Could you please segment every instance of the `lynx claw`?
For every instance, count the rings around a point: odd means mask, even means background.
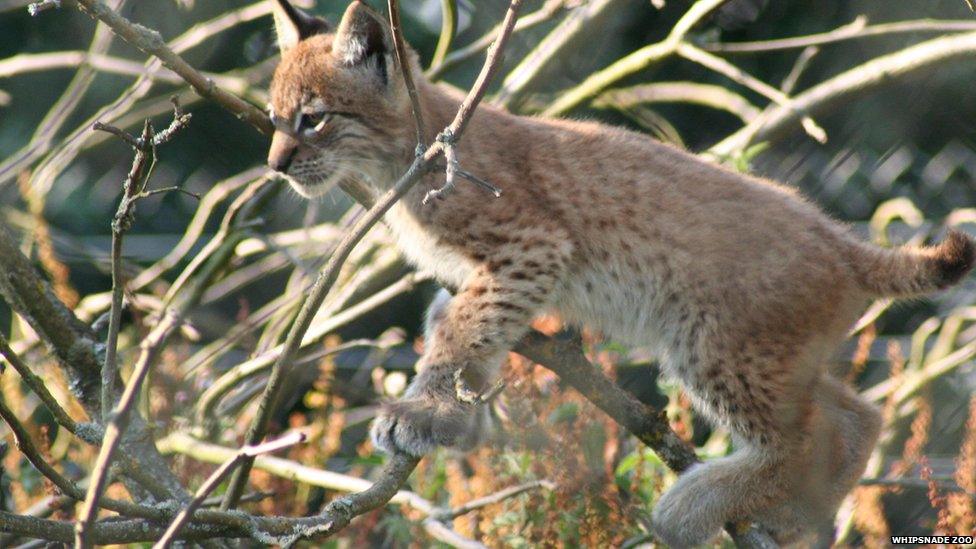
[[[465,450],[471,449],[481,441],[487,417],[487,409],[483,406],[475,406],[440,402],[427,399],[413,399],[399,401],[387,405],[371,426],[370,436],[376,447],[389,454],[402,453],[420,457],[431,452],[439,446],[445,446]]]

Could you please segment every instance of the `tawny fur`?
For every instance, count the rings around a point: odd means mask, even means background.
[[[374,443],[383,450],[422,455],[441,445],[467,448],[477,443],[484,420],[483,406],[457,396],[484,390],[493,380],[508,349],[524,334],[533,316],[554,311],[567,322],[599,330],[618,341],[654,348],[666,373],[680,380],[701,412],[733,433],[737,450],[730,456],[699,465],[683,475],[655,506],[656,533],[669,545],[683,547],[705,542],[729,521],[759,520],[784,541],[825,526],[861,473],[880,429],[878,412],[852,390],[828,376],[823,366],[872,297],[916,295],[957,282],[973,264],[973,241],[957,232],[937,247],[887,250],[861,242],[789,188],[717,166],[640,134],[595,123],[514,116],[490,105],[479,106],[457,150],[464,168],[503,189],[499,199],[463,181],[443,199],[423,206],[422,196],[445,183],[443,173],[428,174],[385,218],[407,258],[458,292],[437,316],[416,376],[403,399],[386,407],[371,429]],[[297,191],[310,198],[357,179],[384,191],[412,163],[415,147],[413,120],[384,19],[355,1],[334,34],[317,21],[305,34],[280,10],[278,20],[283,55],[271,87],[276,126],[268,164],[283,172]],[[411,52],[411,67],[429,132],[446,127],[463,99],[458,91],[426,81]]]

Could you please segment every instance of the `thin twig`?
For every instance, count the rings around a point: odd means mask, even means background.
[[[461,63],[477,55],[489,47],[503,27],[499,24],[473,42],[463,47],[457,49],[447,54],[441,63],[432,65],[426,73],[427,78],[435,82],[446,72],[452,69]],[[568,8],[565,0],[547,0],[545,4],[535,12],[520,17],[514,29],[513,34],[529,29],[549,20],[561,11]]]
[[[444,512],[433,513],[433,516],[440,521],[449,521],[487,506],[496,504],[526,492],[538,489],[544,489],[550,491],[557,489],[555,483],[547,480],[536,480],[507,488],[483,497],[474,499]]]
[[[502,194],[502,190],[488,181],[485,180],[457,166],[456,171],[457,174],[481,187],[492,194],[495,198],[499,198]]]
[[[87,67],[102,72],[127,76],[142,76],[145,72],[145,63],[108,55],[75,50],[39,53],[22,53],[0,60],[0,77],[7,78],[23,74],[58,69],[76,69],[80,67]],[[181,77],[167,70],[151,76],[153,80],[174,84],[184,83]],[[226,78],[216,75],[212,76],[216,78]]]
[[[867,17],[859,16],[853,21],[832,31],[805,36],[750,42],[733,42],[706,44],[701,45],[702,49],[716,53],[755,53],[804,48],[812,46],[821,46],[851,40],[902,33],[925,32],[943,33],[954,32],[964,32],[976,30],[976,22],[971,21],[924,19],[886,23],[867,26]]]
[[[174,114],[172,122],[163,132],[155,133],[150,120],[146,118],[141,136],[137,138],[114,126],[98,123],[92,127],[96,130],[105,131],[118,137],[134,149],[135,155],[129,172],[123,184],[123,193],[112,223],[111,271],[112,281],[112,292],[105,360],[102,369],[101,405],[103,422],[107,424],[116,392],[115,381],[118,375],[117,358],[117,348],[125,285],[122,275],[122,257],[124,236],[133,223],[135,206],[138,201],[159,191],[147,191],[148,181],[156,160],[155,147],[168,141],[180,130],[187,126],[191,118],[189,114],[183,113],[177,100],[173,97]]]
[[[2,333],[0,333],[0,353],[18,373],[24,382],[40,399],[46,406],[58,424],[74,433],[77,429],[77,424],[47,388],[43,380],[30,369],[13,350]]]
[[[455,175],[460,167],[455,146],[477,106],[487,91],[488,85],[501,65],[504,58],[504,47],[514,27],[521,4],[521,0],[513,0],[502,24],[502,30],[497,39],[489,48],[485,63],[468,95],[460,107],[452,123],[437,136],[437,141],[441,146],[446,160],[446,180],[442,187],[428,191],[422,199],[423,204],[427,204],[432,199],[441,198],[455,186]],[[500,190],[489,184],[489,190],[498,191],[495,197],[500,196]]]
[[[245,494],[240,499],[240,503],[248,503],[259,502],[267,499],[276,497],[278,494],[272,491],[261,491]],[[218,507],[222,501],[222,496],[212,496],[204,500],[201,505],[202,508],[213,507]]]
[[[941,490],[953,492],[966,492],[966,490],[958,485],[952,477],[936,478],[929,480],[918,478],[885,478],[872,477],[859,479],[858,484],[862,486],[880,486],[896,488],[929,489],[931,482],[936,482]],[[976,497],[976,495],[971,495],[971,497]]]
[[[131,225],[136,198],[144,184],[143,177],[149,172],[146,168],[147,156],[153,152],[134,140],[131,136],[117,128],[98,124],[95,128],[110,132],[120,137],[136,149],[132,167],[123,185],[123,194],[112,224],[111,272],[112,280],[112,296],[107,337],[105,362],[102,368],[102,386],[101,390],[102,410],[102,421],[107,424],[114,404],[115,381],[118,374],[117,361],[117,347],[123,304],[125,282],[122,277],[122,246],[124,234]],[[147,119],[145,123],[141,139],[143,144],[152,138],[152,123]]]
[[[801,51],[790,71],[780,84],[780,89],[783,93],[788,95],[792,94],[800,78],[809,65],[812,60],[820,51],[818,47],[814,46],[809,46]]]
[[[426,131],[419,97],[413,79],[411,64],[406,52],[400,19],[398,0],[388,0],[388,9],[395,52],[401,75],[407,91],[415,124],[417,147],[418,155],[426,146]]]
[[[182,321],[182,311],[168,308],[163,318],[143,342],[140,357],[117,405],[112,407],[116,391],[115,382],[118,376],[117,358],[117,346],[124,292],[121,263],[123,238],[133,221],[136,202],[147,195],[146,190],[156,158],[156,147],[168,141],[188,124],[190,117],[182,112],[178,103],[174,100],[174,118],[169,127],[162,132],[155,134],[150,120],[146,120],[140,138],[124,138],[135,150],[135,156],[129,173],[123,185],[123,195],[112,224],[112,301],[106,347],[106,357],[101,372],[102,385],[101,390],[102,420],[107,426],[80,517],[76,524],[76,546],[83,549],[90,546],[88,531],[97,514],[98,502],[107,483],[109,469],[122,436],[128,426],[132,408],[144,380],[153,364],[162,344]],[[116,129],[112,134],[125,135],[122,131]],[[107,125],[98,126],[109,131]]]
[[[255,457],[259,455],[270,453],[290,447],[305,441],[306,437],[304,433],[298,432],[293,432],[277,439],[257,446],[246,446],[240,449],[234,457],[228,460],[209,476],[196,493],[193,499],[173,520],[163,535],[154,545],[154,549],[164,549],[170,547],[181,530],[192,517],[194,513],[204,502],[208,496],[226,477],[232,470],[238,466],[245,457]]]
[[[676,54],[678,46],[682,44],[688,31],[706,16],[727,0],[697,0],[676,23],[664,40],[644,47],[627,55],[606,68],[592,74],[577,86],[560,94],[557,100],[544,110],[543,115],[556,116],[564,114],[606,89],[618,81],[653,64],[658,63]]]

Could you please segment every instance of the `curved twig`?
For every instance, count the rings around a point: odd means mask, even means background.
[[[699,46],[705,50],[716,53],[757,53],[826,45],[840,42],[901,33],[924,32],[946,33],[951,32],[964,32],[976,30],[976,22],[970,21],[925,19],[878,24],[868,26],[866,18],[861,16],[850,23],[831,31],[804,36],[762,41],[703,44]]]
[[[976,32],[942,37],[917,44],[896,52],[878,57],[842,73],[795,96],[785,105],[772,105],[754,121],[712,147],[709,152],[720,157],[724,157],[746,148],[752,143],[776,138],[790,130],[803,116],[826,112],[840,102],[847,100],[875,86],[892,82],[897,78],[931,67],[940,62],[959,57],[976,55]]]

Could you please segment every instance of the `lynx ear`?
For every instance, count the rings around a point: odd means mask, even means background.
[[[300,41],[316,34],[328,32],[329,28],[328,22],[321,18],[310,15],[294,7],[286,0],[274,0],[274,16],[276,33],[280,50],[284,52],[294,47]]]
[[[355,0],[347,9],[338,28],[333,44],[333,50],[343,62],[350,66],[364,64],[375,57],[382,79],[386,79],[386,55],[391,49],[392,39],[386,22],[380,15],[360,1]]]

